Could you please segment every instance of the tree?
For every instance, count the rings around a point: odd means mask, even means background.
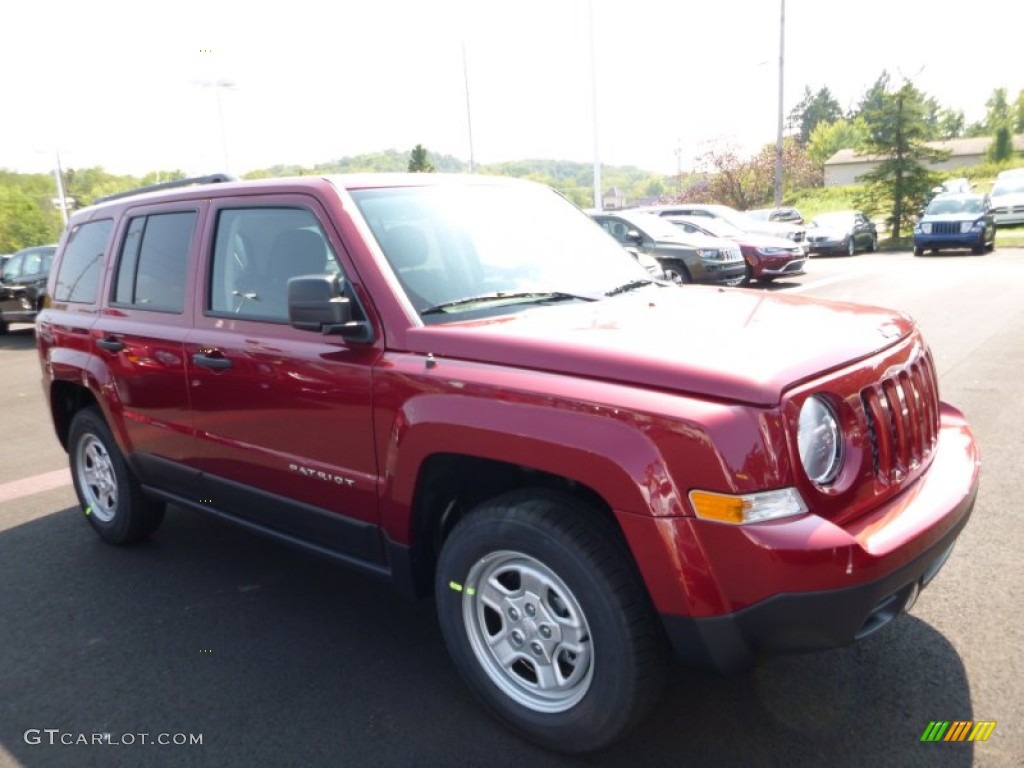
[[[1009,159],[1013,153],[1013,147],[1010,129],[1008,125],[1003,125],[997,129],[994,140],[990,146],[988,152],[989,159],[995,162],[1001,162]]]
[[[805,85],[804,96],[800,103],[792,110],[789,116],[789,123],[798,129],[798,137],[801,144],[806,144],[813,130],[820,124],[833,122],[842,117],[842,110],[839,104],[833,97],[827,87],[822,87],[816,94],[812,94],[810,87]]]
[[[865,92],[857,106],[849,117],[855,117],[870,112],[876,112],[880,109],[882,109],[890,91],[890,78],[887,71],[884,69],[873,85]]]
[[[412,149],[408,165],[408,171],[412,173],[421,172],[434,172],[434,166],[430,163],[427,150],[420,144],[418,144]]]
[[[862,116],[852,120],[840,119],[830,123],[820,123],[813,130],[807,143],[807,153],[811,161],[821,166],[840,149],[859,149],[867,137],[868,127]]]
[[[939,138],[948,140],[959,138],[965,134],[965,117],[962,110],[955,110],[946,108],[939,113],[938,122],[938,132]]]
[[[1024,88],[1018,94],[1017,98],[1014,105],[1014,132],[1018,134],[1024,134]]]
[[[987,111],[985,122],[986,132],[990,135],[995,134],[1000,127],[1012,125],[1013,121],[1012,111],[1007,99],[1007,88],[1000,87],[993,90],[992,94],[986,102]]]
[[[927,147],[926,98],[908,79],[897,91],[884,93],[881,98],[874,98],[870,107],[862,113],[870,131],[864,145],[865,153],[883,158],[878,167],[860,177],[865,186],[859,203],[870,210],[880,210],[890,205],[888,219],[893,238],[899,238],[905,221],[921,205],[936,182],[936,175],[926,168],[925,163],[941,160],[949,154]]]

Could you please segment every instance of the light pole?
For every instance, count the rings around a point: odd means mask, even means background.
[[[221,91],[224,89],[232,89],[236,86],[234,82],[226,79],[217,79],[215,80],[195,80],[194,84],[202,87],[213,88],[215,92],[217,110],[223,162],[223,172],[230,172],[225,126],[223,114]]]
[[[594,208],[599,211],[603,208],[602,201],[598,130],[598,117],[596,71],[596,58],[594,36],[593,11],[593,0],[588,3],[588,13],[590,44],[590,56],[592,103],[593,135],[593,184]]]
[[[475,165],[472,126],[471,113],[470,91],[469,86],[467,58],[465,40],[462,41],[462,51],[465,93],[466,101],[466,113],[468,133],[469,151],[469,170],[471,174],[475,172]]]
[[[68,203],[62,178],[62,170],[59,149],[56,152],[56,166],[54,172],[58,196],[58,202],[62,217],[62,221],[65,229],[68,223]]]
[[[780,207],[782,202],[783,178],[783,120],[784,64],[785,16],[785,0],[781,0],[780,26],[779,64],[777,133],[775,159],[774,194],[774,207]]]

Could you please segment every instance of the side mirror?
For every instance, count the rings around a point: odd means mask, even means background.
[[[638,231],[634,229],[629,229],[626,234],[627,239],[632,241],[638,245],[642,245],[643,241],[643,237]]]
[[[347,341],[362,343],[373,342],[373,332],[369,322],[353,320],[352,301],[344,295],[344,281],[336,275],[308,275],[291,278],[287,285],[289,323],[297,329],[322,333],[326,335],[339,335]]]

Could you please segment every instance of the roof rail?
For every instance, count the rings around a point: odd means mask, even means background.
[[[208,175],[175,180],[145,186],[131,190],[100,197],[95,200],[94,204],[102,203],[150,192],[197,185],[238,181],[238,177],[229,174],[219,173]]]

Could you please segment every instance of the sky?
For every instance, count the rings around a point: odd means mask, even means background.
[[[6,8],[0,55],[0,167],[25,173],[50,171],[59,152],[64,168],[101,166],[114,174],[179,169],[193,175],[225,170],[237,174],[277,164],[311,165],[352,155],[424,145],[429,151],[470,160],[470,123],[476,163],[539,158],[593,162],[596,148],[601,162],[667,173],[693,168],[694,158],[713,144],[730,144],[746,153],[775,140],[778,103],[780,0],[718,0],[708,3],[655,0],[376,0],[365,2],[179,0],[157,4],[113,0],[21,2]],[[993,88],[1006,87],[1012,100],[1024,86],[1021,37],[1024,32],[1024,3],[1014,0],[972,0],[967,11],[932,12],[936,5],[888,0],[786,0],[784,110],[787,115],[809,86],[815,91],[826,85],[844,109],[852,107],[883,71],[912,81],[944,106],[964,110],[968,121],[981,119]]]

